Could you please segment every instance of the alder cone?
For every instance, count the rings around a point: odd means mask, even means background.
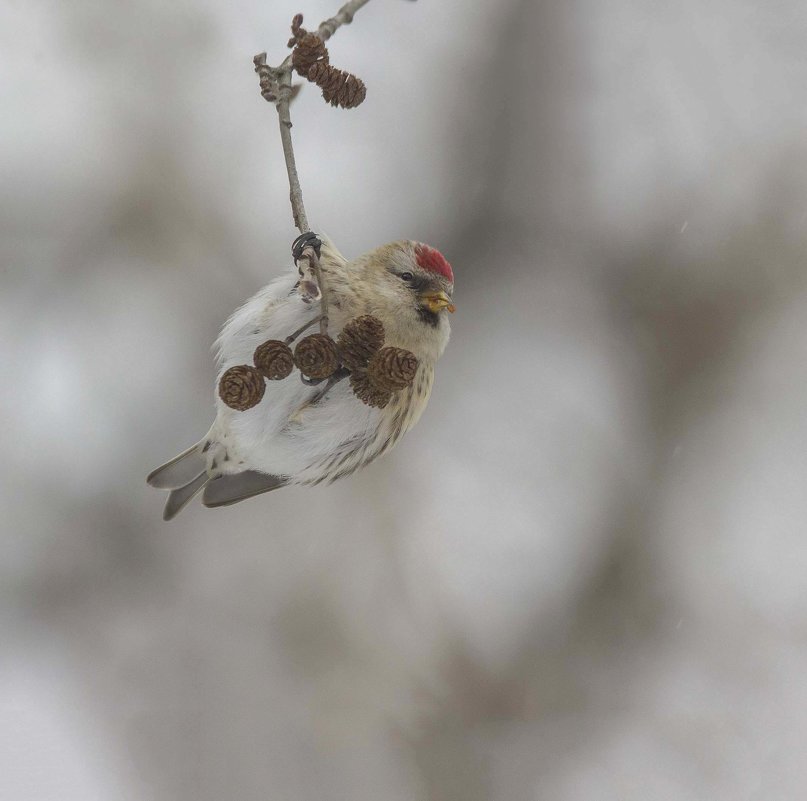
[[[294,351],[294,362],[303,374],[309,378],[318,379],[328,378],[335,372],[339,365],[339,357],[336,344],[329,336],[322,334],[313,334],[301,339]]]
[[[392,391],[400,390],[411,384],[415,377],[418,365],[418,358],[408,350],[389,346],[383,348],[372,357],[368,369],[368,375],[373,385]]]
[[[351,371],[366,370],[372,357],[383,345],[385,334],[383,325],[379,319],[371,315],[363,315],[352,320],[347,323],[337,338],[337,345],[342,363]]]
[[[249,365],[238,365],[230,368],[221,376],[218,389],[221,400],[229,407],[239,411],[244,411],[257,405],[262,400],[265,390],[264,378],[256,368]]]
[[[253,360],[256,368],[267,380],[281,380],[289,376],[294,367],[294,358],[291,350],[285,342],[278,340],[269,340],[258,346],[254,353]]]
[[[322,90],[324,99],[332,105],[348,109],[353,108],[361,104],[366,96],[366,87],[363,81],[356,76],[336,68],[324,61],[317,61],[310,68],[307,76],[308,80],[318,85]]]
[[[322,39],[314,33],[300,31],[299,37],[293,40],[295,44],[292,53],[292,65],[299,75],[307,77],[312,66],[316,63],[322,62],[327,64],[329,59],[328,51]]]
[[[366,372],[359,371],[350,374],[350,382],[351,388],[355,396],[367,405],[377,408],[385,408],[391,399],[392,393],[387,389],[374,385]]]

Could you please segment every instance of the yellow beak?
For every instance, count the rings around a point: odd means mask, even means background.
[[[443,291],[429,292],[420,295],[420,299],[429,310],[435,313],[445,309],[452,313],[455,311],[455,307],[450,297]]]

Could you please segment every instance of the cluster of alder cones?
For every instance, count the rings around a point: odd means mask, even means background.
[[[297,14],[292,21],[292,36],[287,45],[292,48],[292,65],[296,72],[322,89],[324,99],[332,105],[348,109],[360,105],[366,97],[366,86],[360,78],[345,71],[336,68],[330,64],[328,50],[320,37],[302,27],[303,18],[302,14]]]
[[[281,380],[287,378],[296,366],[305,378],[315,381],[329,379],[334,382],[348,376],[354,395],[370,407],[384,408],[390,401],[393,393],[412,384],[418,365],[418,359],[408,350],[384,345],[385,334],[383,324],[375,316],[365,315],[355,318],[347,323],[335,341],[326,334],[311,334],[300,340],[293,351],[290,347],[293,337],[286,340],[269,340],[258,346],[253,357],[254,365],[240,365],[229,368],[221,377],[218,389],[220,397],[225,404],[234,409],[244,411],[258,405],[265,394],[265,380]]]

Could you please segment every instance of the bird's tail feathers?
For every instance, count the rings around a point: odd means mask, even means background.
[[[287,483],[285,478],[250,470],[239,473],[217,477],[206,484],[203,497],[203,504],[207,507],[219,507],[233,504],[245,499],[282,487]]]
[[[200,476],[206,469],[206,460],[204,454],[205,439],[189,448],[153,471],[146,479],[148,484],[153,487],[166,490],[176,490],[184,487]]]
[[[163,514],[163,519],[167,521],[171,520],[192,500],[194,496],[206,486],[210,479],[205,471],[185,486],[171,490],[167,499]]]
[[[205,445],[208,439],[203,439],[153,471],[147,478],[147,483],[152,487],[170,491],[163,513],[164,520],[172,520],[210,480],[206,470]]]
[[[149,486],[170,491],[163,514],[164,520],[172,520],[190,502],[197,493],[204,489],[203,504],[209,507],[226,506],[280,487],[288,483],[286,478],[249,470],[238,473],[211,478],[206,470],[205,446],[208,440],[207,437],[152,472],[147,479]]]

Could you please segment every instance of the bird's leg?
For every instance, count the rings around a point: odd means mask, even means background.
[[[322,241],[318,235],[310,231],[306,231],[296,238],[292,246],[292,256],[300,276],[298,284],[298,293],[303,301],[310,304],[318,300],[321,307],[320,328],[322,333],[327,333],[328,316],[327,299],[320,261]],[[306,262],[305,270],[300,265],[301,261]]]

